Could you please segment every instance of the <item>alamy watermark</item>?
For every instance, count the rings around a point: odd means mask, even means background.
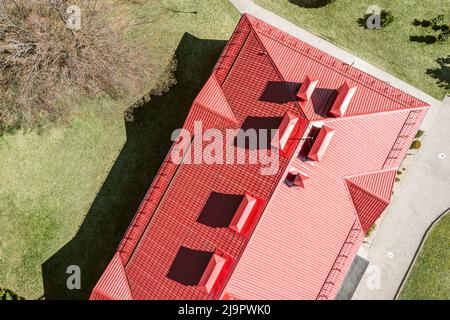
[[[77,31],[81,30],[81,8],[75,5],[70,5],[66,11],[67,16],[68,14],[67,23],[67,28],[71,30]]]
[[[80,290],[81,288],[81,268],[77,265],[71,265],[67,267],[66,272],[69,276],[66,281],[66,285],[69,290]]]
[[[177,129],[172,134],[172,139],[175,143],[171,153],[171,159],[174,164],[206,164],[210,165],[215,164],[257,164],[261,165],[260,172],[263,175],[274,175],[278,172],[279,166],[279,152],[276,146],[279,142],[278,137],[278,130],[272,129],[226,129],[222,130],[218,129],[211,129],[203,130],[203,123],[195,120],[193,134],[185,129]]]
[[[366,285],[369,290],[380,290],[381,288],[381,270],[379,266],[375,265],[369,265],[367,268],[366,272],[368,276],[367,275]]]
[[[368,29],[381,29],[381,15],[382,11],[380,7],[376,5],[370,5],[368,8],[366,13],[369,15],[366,21],[366,25]]]

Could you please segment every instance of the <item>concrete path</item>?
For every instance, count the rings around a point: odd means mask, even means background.
[[[437,111],[438,117],[431,128],[425,133],[423,149],[417,154],[414,162],[393,200],[381,223],[377,228],[377,234],[365,256],[370,262],[369,269],[363,277],[352,299],[393,299],[427,229],[436,218],[450,207],[450,95]]]
[[[371,261],[369,267],[362,279],[352,299],[393,299],[410,264],[426,230],[433,221],[445,210],[450,207],[450,140],[450,98],[448,97],[445,104],[386,72],[366,62],[341,48],[314,34],[299,27],[256,4],[251,0],[229,0],[241,13],[247,12],[258,18],[347,63],[405,92],[426,102],[432,106],[421,127],[427,133],[423,139],[425,145],[417,154],[413,163],[398,189],[391,205],[378,226],[373,240],[364,253],[364,257]],[[446,157],[442,158],[443,153]]]

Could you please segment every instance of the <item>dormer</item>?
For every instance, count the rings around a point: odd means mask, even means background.
[[[251,196],[247,193],[245,193],[241,203],[238,208],[230,224],[230,228],[235,231],[239,233],[243,230],[249,219],[256,208],[257,200],[256,198]]]
[[[330,115],[337,117],[342,117],[344,116],[353,97],[356,92],[357,88],[356,86],[351,87],[347,82],[343,82],[345,83],[340,87],[338,91],[338,95],[330,111],[329,110]]]
[[[217,250],[212,256],[198,284],[198,286],[203,288],[208,294],[214,293],[214,287],[220,286],[222,278],[226,268],[227,261],[230,258],[222,254]]]
[[[273,138],[271,143],[273,147],[275,147],[281,150],[281,151],[285,150],[289,140],[294,132],[294,130],[299,120],[299,118],[295,116],[290,113],[286,113],[277,131],[277,133]]]
[[[303,101],[309,101],[318,83],[318,80],[312,79],[310,77],[306,76],[301,85],[298,92],[297,93],[297,98]]]
[[[309,158],[315,161],[320,162],[322,159],[331,141],[334,134],[334,130],[324,125],[323,125],[318,134],[308,155]]]

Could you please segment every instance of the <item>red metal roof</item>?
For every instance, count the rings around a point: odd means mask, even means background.
[[[364,232],[367,232],[376,220],[389,204],[391,199],[393,186],[397,170],[388,170],[379,172],[355,176],[346,179],[348,189],[361,225]]]
[[[391,199],[392,194],[392,190],[397,170],[388,170],[379,172],[364,174],[352,177],[347,178],[346,180],[366,191],[383,200],[389,202]]]
[[[195,100],[195,102],[199,104],[213,112],[234,122],[236,122],[236,119],[230,106],[227,101],[225,96],[215,76],[211,74],[211,76],[205,84]]]
[[[337,98],[336,99],[329,113],[337,117],[341,117],[345,115],[347,109],[350,104],[353,97],[357,90],[357,86],[351,87],[345,82],[344,83],[338,90]]]
[[[347,182],[349,191],[362,228],[366,233],[375,221],[386,208],[388,206],[389,202],[379,198],[356,185],[350,182]]]
[[[107,268],[99,280],[91,295],[91,299],[100,300],[131,300],[133,299],[131,291],[128,283],[127,276],[122,263],[119,253],[116,253],[107,267]]]
[[[392,174],[400,163],[426,111],[425,104],[359,71],[249,15],[244,14],[205,86],[194,102],[184,126],[192,132],[194,121],[203,121],[203,128],[239,129],[255,118],[281,119],[288,114],[300,119],[300,123],[288,139],[289,151],[281,154],[279,169],[275,175],[261,176],[262,164],[210,165],[185,164],[177,165],[166,159],[121,243],[117,253],[92,293],[91,299],[214,299],[218,298],[263,299],[332,299],[353,259],[362,240],[364,232],[388,203],[392,189]],[[335,133],[321,162],[308,160],[311,128],[325,125]],[[261,200],[257,214],[251,213],[252,222],[245,232],[237,232],[229,226],[245,195]],[[333,118],[326,116],[337,89],[345,82],[359,87],[343,117]],[[212,269],[214,284],[205,290],[203,278],[215,252],[221,252],[229,263],[226,268]],[[300,103],[296,97],[300,83],[307,76],[317,79],[318,83],[308,103]],[[303,188],[292,188],[284,182],[292,168],[309,177]]]
[[[357,86],[358,89],[350,104],[346,116],[365,114],[409,108],[414,108],[427,106],[427,104],[391,86],[386,83],[367,74],[296,38],[252,16],[247,16],[261,41],[285,80],[294,84],[303,80],[306,76],[320,80],[309,103],[303,106],[303,110],[309,119],[313,120],[326,118],[325,113],[326,109],[334,100],[336,92],[343,83],[347,82],[349,86]]]

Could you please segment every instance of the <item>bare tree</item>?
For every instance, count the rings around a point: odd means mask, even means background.
[[[111,1],[82,0],[18,0],[0,0],[0,129],[10,126],[34,126],[43,120],[55,120],[65,116],[80,96],[95,96],[101,94],[118,96],[139,89],[148,73],[144,71],[150,69],[148,58],[143,49],[143,45],[135,42],[127,43],[125,34],[129,26],[123,14],[112,8]],[[68,9],[70,5],[76,5],[81,11],[81,21],[80,28],[74,28],[71,19],[73,13]]]

